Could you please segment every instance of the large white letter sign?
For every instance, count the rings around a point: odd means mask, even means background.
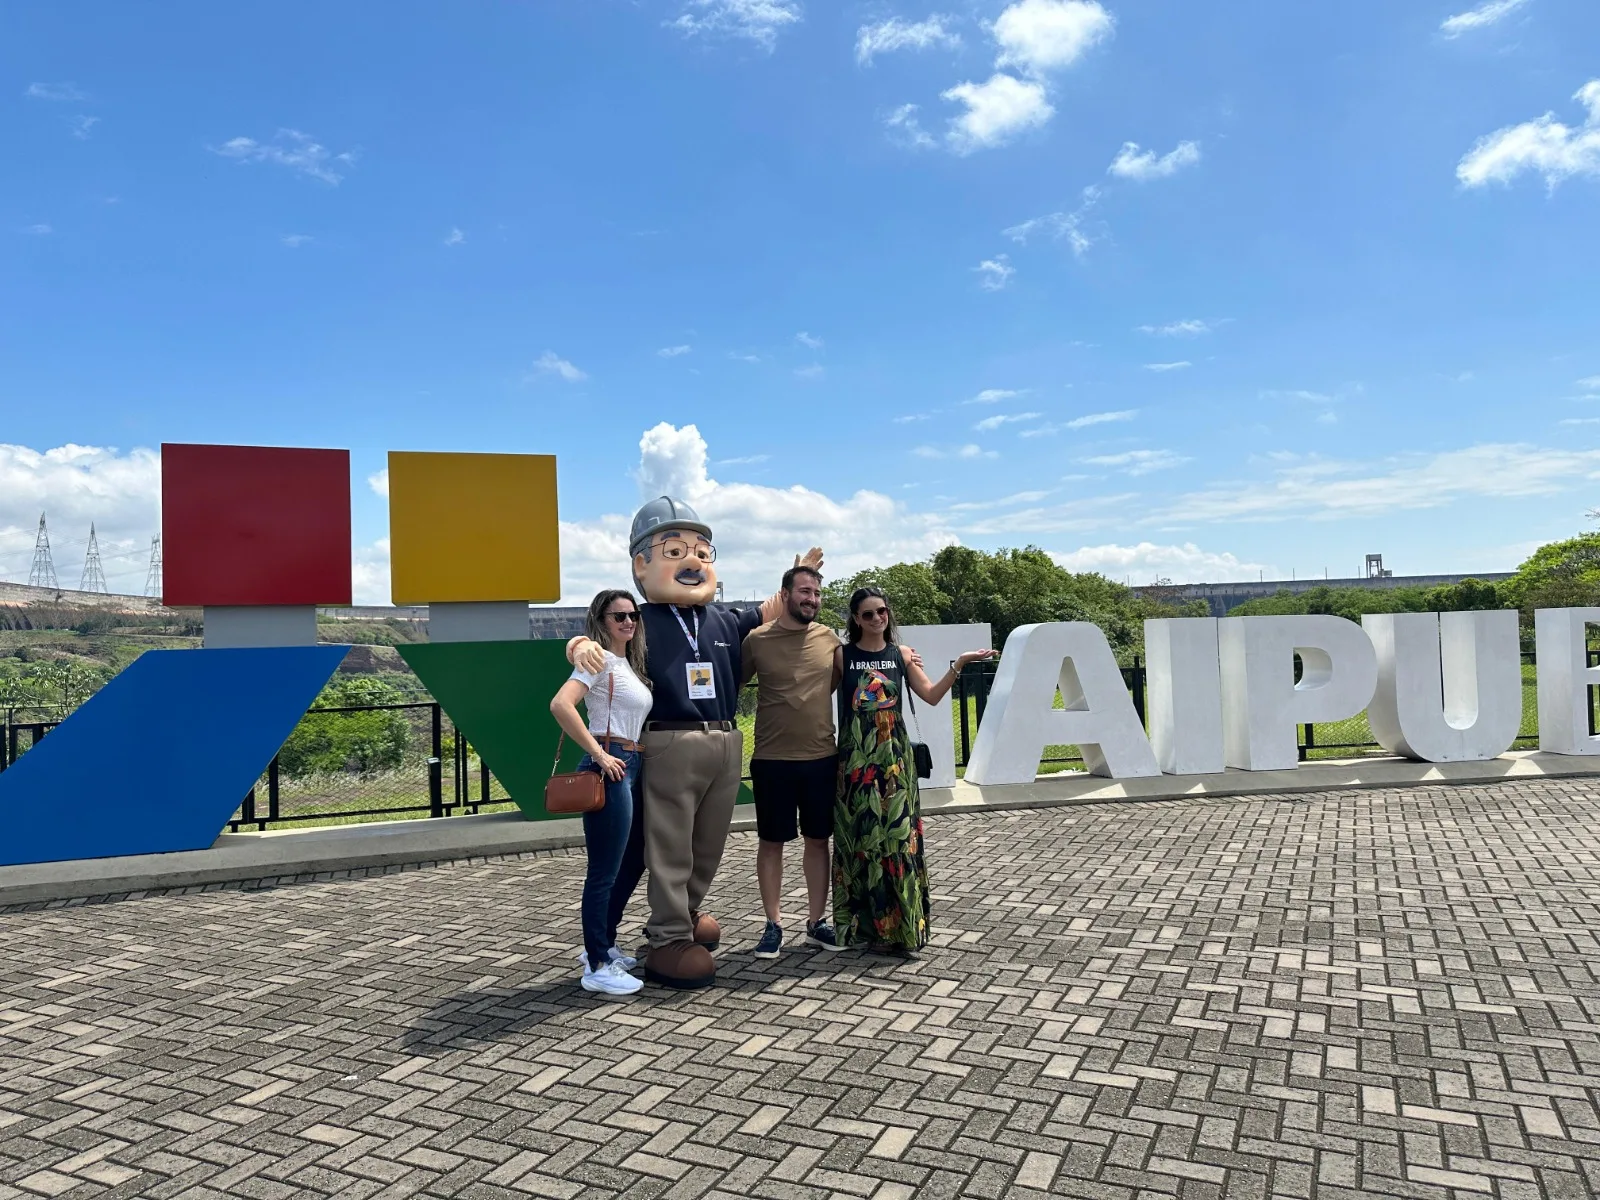
[[[1347,719],[1361,712],[1371,701],[1377,681],[1377,664],[1372,644],[1359,625],[1332,615],[1226,617],[1219,621],[1219,647],[1223,704],[1224,754],[1228,766],[1250,770],[1294,769],[1298,762],[1297,724]],[[1293,682],[1293,658],[1298,653],[1303,667],[1300,683]]]
[[[928,706],[916,699],[902,706],[902,713],[915,740],[921,741],[929,747],[932,763],[932,775],[920,785],[925,788],[952,787],[956,781],[955,733],[952,712],[954,693],[953,689],[937,706]],[[992,646],[991,628],[988,622],[950,625],[900,626],[897,632],[899,643],[917,650],[931,679],[939,679],[959,655],[966,651]]]
[[[1145,623],[1147,675],[1147,710],[1150,738],[1161,771],[1173,774],[1219,773],[1224,770],[1217,618],[1148,619]]]
[[[1521,725],[1522,694],[1517,612],[1509,610],[1473,612],[1366,614],[1361,623],[1374,645],[1378,664],[1378,685],[1367,715],[1377,741],[1394,754],[1433,763],[1493,759],[1511,747]]]
[[[1117,664],[1101,628],[1089,622],[1029,624],[1015,629],[1007,640],[964,778],[976,784],[1028,783],[1034,779],[1046,745],[1078,745],[1091,773],[1123,778],[1159,775],[1160,771]],[[1058,686],[1065,706],[1062,710],[1052,707]]]
[[[1600,607],[1538,609],[1535,614],[1537,690],[1540,749],[1546,752],[1573,755],[1600,754],[1600,739],[1590,734],[1589,686],[1600,683],[1600,667],[1587,666],[1587,626],[1600,621]]]

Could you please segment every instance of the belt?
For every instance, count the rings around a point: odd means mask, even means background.
[[[601,739],[601,746],[609,751],[613,748],[619,748],[626,751],[642,752],[642,745],[636,742],[614,737]]]
[[[710,732],[714,731],[731,732],[736,728],[732,721],[648,721],[646,727],[646,732],[674,732],[687,731]]]

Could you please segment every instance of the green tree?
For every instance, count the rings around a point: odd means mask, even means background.
[[[59,658],[36,662],[29,669],[29,676],[47,703],[71,711],[96,692],[109,678],[108,672],[68,658]]]
[[[950,599],[935,584],[932,570],[928,563],[897,563],[886,567],[877,567],[858,572],[847,579],[828,584],[825,589],[821,619],[833,628],[843,630],[849,609],[849,598],[860,587],[879,586],[890,599],[897,622],[907,625],[936,624],[942,621]]]
[[[1576,607],[1600,604],[1600,533],[1585,533],[1569,539],[1540,546],[1520,567],[1512,579],[1504,581],[1500,588],[1509,604],[1522,610],[1525,620],[1531,621],[1533,611],[1539,608]]]
[[[410,726],[400,710],[344,712],[319,712],[314,710],[400,703],[405,699],[396,687],[376,678],[359,676],[335,680],[324,688],[313,709],[302,718],[280,752],[280,767],[287,775],[296,776],[352,771],[364,774],[400,766],[409,742]]]

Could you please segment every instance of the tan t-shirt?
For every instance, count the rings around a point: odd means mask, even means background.
[[[832,702],[832,675],[835,653],[840,644],[837,634],[818,621],[801,630],[791,630],[770,622],[751,632],[743,642],[743,674],[746,681],[754,675],[759,681],[753,758],[785,761],[814,761],[837,753]]]

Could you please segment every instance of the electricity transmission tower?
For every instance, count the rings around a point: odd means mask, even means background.
[[[104,573],[97,541],[95,527],[92,522],[86,558],[79,590],[86,592],[109,593]]]
[[[161,537],[158,533],[152,537],[149,567],[144,592],[145,597],[161,599],[163,585],[162,578],[163,571]]]
[[[58,590],[59,586],[53,564],[45,517],[42,512],[38,528],[34,556],[28,580],[29,586]]]

